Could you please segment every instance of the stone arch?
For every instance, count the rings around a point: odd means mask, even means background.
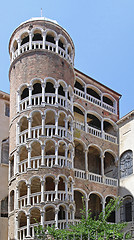
[[[95,192],[91,192],[89,195],[88,208],[89,210],[90,208],[91,213],[91,217],[94,219],[98,219],[100,212],[101,214],[102,208],[102,199],[100,193]]]
[[[85,149],[85,144],[80,140],[75,138],[74,141],[75,148],[74,163],[74,168],[80,169],[81,170],[85,170],[85,151],[84,153]]]
[[[121,154],[120,159],[120,177],[123,178],[123,177],[131,175],[133,172],[133,151],[130,149],[129,149],[125,151]]]
[[[75,219],[81,219],[81,211],[79,210],[83,209],[83,204],[85,203],[84,200],[86,199],[86,195],[84,191],[81,189],[77,189],[79,188],[75,189],[77,188],[74,189],[74,194],[75,208]]]
[[[64,50],[65,50],[66,44],[67,46],[67,41],[65,37],[63,35],[59,34],[58,37],[58,46]]]
[[[27,215],[26,217],[27,214],[25,210],[22,210],[17,213],[18,217],[18,228],[20,228],[24,226],[27,226]]]
[[[30,217],[30,224],[33,224],[38,222],[39,224],[41,221],[41,209],[38,207],[33,207],[29,209]]]
[[[79,90],[84,92],[84,89],[86,85],[85,83],[81,78],[77,77],[76,76],[74,87],[78,89],[79,89]]]
[[[105,176],[113,178],[113,177],[116,178],[118,177],[118,172],[117,168],[115,164],[115,153],[114,155],[113,151],[107,150],[105,150],[104,155],[104,172]]]
[[[53,204],[48,204],[44,207],[45,213],[45,222],[50,221],[56,220],[55,219],[55,205]]]
[[[29,33],[25,31],[26,32],[21,33],[20,37],[19,37],[21,44],[21,46],[29,42]],[[28,45],[28,49],[29,51],[29,47]]]
[[[48,110],[45,110],[44,114],[45,112],[45,125],[55,125],[55,121],[56,111],[51,109],[46,109]]]
[[[102,151],[100,147],[94,144],[90,144],[88,147],[88,168],[89,172],[101,175],[101,157]]]

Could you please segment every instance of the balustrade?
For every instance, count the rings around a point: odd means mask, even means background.
[[[76,88],[74,88],[74,94],[80,97],[85,99],[90,102],[103,108],[110,112],[111,112],[115,114],[116,114],[116,110],[115,107],[111,106],[108,104],[104,102],[103,102],[100,100],[86,93],[86,94],[82,91]]]
[[[104,132],[104,134],[102,134],[101,130],[99,130],[93,127],[89,126],[87,126],[87,132],[97,137],[102,138],[113,143],[117,144],[117,137],[114,136],[110,134]],[[85,130],[85,124],[82,122],[77,121],[79,120],[75,120],[74,125],[74,127],[80,130],[86,131]]]
[[[118,180],[113,178],[105,177],[107,176],[102,177],[102,175],[97,174],[89,172],[88,173],[88,180],[92,182],[102,183],[110,186],[114,186],[117,187],[118,185]],[[82,179],[86,179],[86,172],[82,170],[78,169],[74,169],[75,173],[75,177],[78,178]]]
[[[18,49],[14,52],[11,53],[13,54],[12,61],[18,56],[20,56],[18,55],[28,51],[29,50],[30,50],[29,46],[29,42],[26,43],[19,47],[19,49]],[[71,58],[69,54],[67,54],[65,50],[58,46],[58,54],[64,58],[72,64],[73,63]],[[46,41],[45,40],[45,49],[49,51],[56,52],[56,44]],[[43,41],[32,41],[31,45],[32,47],[31,51],[33,49],[42,49],[44,48],[43,45]]]

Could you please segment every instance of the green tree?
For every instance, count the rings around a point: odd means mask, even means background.
[[[87,218],[86,215],[86,211],[84,202],[84,198],[83,201],[83,209],[81,210],[82,218],[78,224],[76,225],[69,225],[69,228],[60,230],[61,229],[55,229],[55,227],[48,227],[47,231],[48,231],[49,236],[50,235],[56,239],[72,239],[75,237],[76,240],[79,239],[82,235],[82,239],[88,239],[89,235],[91,240],[96,239],[98,236],[98,240],[102,240],[106,239],[109,240],[115,238],[113,239],[122,240],[123,238],[123,234],[122,230],[126,225],[126,223],[108,223],[107,221],[112,212],[119,208],[121,206],[121,202],[118,197],[117,199],[111,199],[110,201],[106,206],[103,212],[100,213],[98,219],[94,218],[95,219],[92,219],[91,214],[91,210],[88,211]],[[44,239],[45,230],[40,226],[39,226],[35,229],[36,235],[40,239]]]

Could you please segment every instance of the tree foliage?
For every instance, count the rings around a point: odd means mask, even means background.
[[[80,221],[77,225],[70,225],[69,224],[68,229],[55,229],[55,227],[48,227],[47,231],[49,235],[50,235],[56,239],[70,239],[70,240],[75,238],[76,240],[80,238],[82,235],[82,239],[85,240],[90,238],[91,240],[96,239],[100,240],[104,239],[109,240],[115,239],[122,240],[123,238],[123,229],[126,225],[126,223],[108,223],[107,221],[112,212],[119,208],[121,204],[121,202],[118,197],[117,199],[111,199],[110,201],[106,206],[104,210],[99,215],[98,219],[94,218],[94,220],[91,216],[91,210],[88,210],[88,214],[86,214],[85,204],[83,199],[83,208],[81,212],[82,217]],[[38,239],[43,239],[46,230],[40,226],[36,228],[36,237],[38,234]]]

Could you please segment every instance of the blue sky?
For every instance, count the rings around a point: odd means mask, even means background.
[[[60,0],[54,0],[48,1],[44,0],[29,0],[17,1],[15,0],[7,1],[2,1],[0,11],[0,27],[1,31],[0,50],[0,89],[9,93],[9,86],[8,73],[10,62],[9,64],[8,45],[10,36],[14,29],[22,22],[32,17],[36,17],[40,16],[41,8],[43,9],[43,16],[55,20],[68,31],[74,42],[75,46],[75,68],[94,78],[98,81],[118,92],[123,95],[120,101],[120,118],[134,108],[134,29],[134,0],[70,0],[66,1]]]

